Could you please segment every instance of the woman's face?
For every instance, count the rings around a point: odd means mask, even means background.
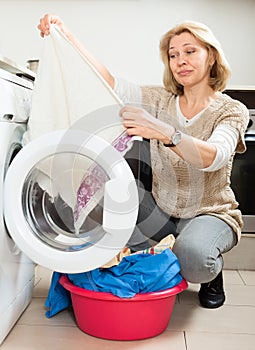
[[[200,44],[200,42],[191,34],[187,32],[182,33],[182,34],[174,36],[171,40],[169,46],[169,52],[170,68],[177,82],[185,87],[191,87],[195,85],[199,84],[203,82],[208,82],[209,75],[209,71],[208,52],[206,48]]]

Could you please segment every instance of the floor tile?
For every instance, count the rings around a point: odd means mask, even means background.
[[[240,274],[246,285],[251,285],[255,286],[255,271],[248,271],[242,270],[244,271],[239,271]]]
[[[230,284],[232,285],[233,284],[244,285],[244,281],[243,280],[238,272],[239,271],[233,270],[224,270],[223,273],[224,285],[226,286]]]
[[[101,339],[90,336],[82,332],[78,328],[72,327],[61,327],[57,326],[53,327],[45,326],[41,327],[31,326],[24,326],[18,325],[8,337],[0,350],[43,350],[47,349],[62,350],[69,350],[73,348],[76,350],[83,350],[85,349],[92,350],[153,350],[157,349],[164,350],[175,349],[182,350],[186,350],[184,336],[183,332],[173,332],[167,331],[156,337],[144,340],[134,341],[114,341]]]
[[[42,266],[37,266],[35,270],[35,286],[33,292],[33,297],[47,297],[48,291],[50,284],[51,279],[52,271],[45,268],[40,267]]]
[[[213,350],[217,349],[222,350],[254,350],[255,338],[255,334],[235,334],[221,333],[216,336],[212,333],[206,332],[202,333],[194,332],[186,332],[187,350]]]
[[[46,268],[41,266],[37,265],[35,269],[35,275],[46,280],[50,281],[52,273],[52,270]]]
[[[212,310],[203,308],[197,305],[176,304],[173,310],[172,316],[169,324],[168,329],[178,331],[191,331],[204,332],[209,331],[215,333],[223,331],[227,333],[236,333],[238,334],[242,333],[255,334],[255,307],[241,306],[233,306],[225,305],[218,309]]]
[[[46,309],[44,305],[45,299],[43,298],[33,298],[31,303],[18,321],[18,325],[34,325],[41,326],[45,325],[52,326],[76,326],[75,322],[74,317],[72,310],[66,310],[62,311],[53,317],[48,319],[45,315]]]
[[[226,300],[225,305],[234,305],[251,306],[255,308],[255,284],[254,286],[248,285],[250,286],[234,285],[229,285],[227,289],[226,296]]]

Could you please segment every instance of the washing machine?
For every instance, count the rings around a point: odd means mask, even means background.
[[[13,326],[30,301],[34,282],[34,264],[17,246],[13,240],[6,226],[3,213],[4,207],[3,199],[4,189],[4,184],[6,173],[11,163],[22,147],[22,137],[26,129],[26,125],[29,115],[29,109],[33,85],[33,81],[29,79],[20,77],[13,73],[9,72],[4,69],[0,69],[0,170],[0,267],[0,287],[1,291],[0,306],[1,321],[0,324],[0,344]],[[12,216],[16,216],[16,204],[14,201]],[[5,61],[5,68],[9,67],[14,69],[9,62]],[[17,71],[22,74],[22,69]]]
[[[0,82],[1,100],[0,146],[1,152],[1,201],[0,264],[1,298],[0,304],[2,319],[0,341],[5,336],[30,301],[33,285],[34,263],[52,270],[67,273],[78,273],[92,270],[104,265],[117,255],[130,239],[136,225],[139,203],[137,182],[129,164],[120,151],[99,134],[88,131],[88,116],[85,120],[85,128],[80,120],[68,129],[47,132],[22,146],[22,139],[27,127],[32,86],[31,82],[3,71]],[[122,146],[130,137],[123,134],[118,139]],[[108,114],[118,113],[118,107],[114,106]],[[81,196],[83,201],[82,210],[78,210]],[[99,118],[105,124],[105,118]],[[96,119],[99,111],[95,111]],[[92,112],[92,120],[95,120]]]

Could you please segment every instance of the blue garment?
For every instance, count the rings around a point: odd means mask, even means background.
[[[45,314],[48,318],[52,317],[53,316],[59,312],[71,306],[71,299],[69,291],[66,290],[59,282],[59,280],[62,274],[58,272],[54,272],[52,276],[51,283],[47,298],[45,302],[45,305],[48,309]]]
[[[98,268],[89,272],[74,274],[66,274],[72,284],[90,290],[104,292],[108,292],[122,298],[130,298],[139,293],[145,293],[159,291],[171,288],[178,284],[182,281],[182,277],[180,273],[180,266],[177,257],[170,249],[167,249],[160,254],[155,255],[147,254],[135,254],[125,257],[119,265],[106,269]],[[51,317],[71,304],[69,293],[59,284],[60,273],[54,272],[48,296],[45,304],[49,309],[46,313],[46,317]]]

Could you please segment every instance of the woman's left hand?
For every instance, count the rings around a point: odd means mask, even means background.
[[[171,136],[174,132],[174,128],[164,123],[152,116],[144,109],[132,106],[124,106],[120,111],[120,116],[122,116],[124,125],[127,129],[127,134],[132,135],[140,136],[147,139],[156,139],[168,144],[170,138],[171,141]]]

